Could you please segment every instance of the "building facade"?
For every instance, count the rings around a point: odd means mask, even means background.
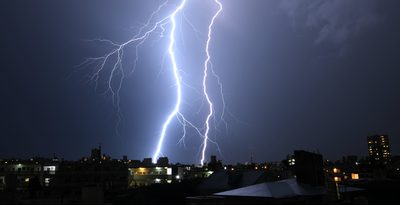
[[[373,135],[367,137],[368,147],[368,152],[370,163],[373,165],[386,165],[390,162],[391,158],[391,154],[389,142],[388,135]]]
[[[41,187],[45,188],[50,186],[53,180],[54,180],[55,174],[58,170],[59,166],[59,162],[53,159],[47,159],[49,160],[41,159],[31,159],[29,160],[7,160],[0,162],[0,190],[19,191],[23,192],[27,190],[30,185],[35,180],[39,183]]]

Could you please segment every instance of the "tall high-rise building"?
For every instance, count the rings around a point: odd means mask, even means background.
[[[388,135],[372,135],[374,136],[369,136],[367,137],[368,145],[368,149],[369,159],[372,164],[377,165],[385,165],[389,163],[391,159],[391,155],[389,143]]]

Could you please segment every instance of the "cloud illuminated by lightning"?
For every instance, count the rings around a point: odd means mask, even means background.
[[[185,6],[188,0],[182,0],[173,11],[155,22],[154,18],[160,14],[162,9],[170,2],[167,0],[159,5],[157,9],[153,11],[146,22],[131,39],[123,43],[117,43],[107,39],[99,39],[91,40],[97,42],[104,43],[112,47],[111,51],[102,56],[93,58],[87,58],[80,66],[95,66],[95,71],[90,79],[95,84],[95,88],[97,89],[101,73],[107,69],[108,62],[112,64],[109,75],[106,80],[106,89],[104,93],[110,93],[114,104],[117,108],[118,124],[121,119],[120,106],[120,98],[119,94],[123,82],[127,75],[134,71],[139,60],[138,55],[138,50],[149,37],[154,34],[159,34],[162,38],[166,32],[165,26],[169,24],[168,41],[168,53],[171,64],[171,71],[174,78],[176,90],[176,98],[173,110],[169,112],[169,114],[163,124],[152,159],[154,164],[161,155],[162,149],[165,139],[167,131],[173,119],[176,118],[183,128],[183,135],[178,142],[184,142],[187,127],[194,129],[197,134],[201,137],[203,142],[201,146],[201,157],[200,164],[204,166],[204,160],[208,142],[214,143],[219,151],[219,146],[215,141],[210,139],[209,135],[210,127],[210,120],[215,117],[214,110],[214,106],[208,92],[207,82],[210,74],[216,78],[220,89],[220,93],[222,100],[223,107],[221,116],[221,120],[225,122],[223,119],[225,107],[225,103],[222,91],[222,85],[219,78],[214,71],[209,50],[211,40],[212,30],[215,20],[222,10],[222,5],[219,0],[212,0],[218,5],[218,9],[214,14],[208,26],[208,30],[207,39],[205,47],[206,58],[204,62],[202,86],[203,90],[202,94],[206,100],[208,107],[208,112],[204,124],[204,128],[200,129],[193,123],[186,119],[180,111],[182,100],[182,86],[189,86],[184,82],[180,73],[183,70],[178,68],[175,51],[177,23],[176,16],[182,13]],[[128,74],[124,69],[122,63],[124,56],[124,50],[129,45],[134,45],[136,53],[132,68]],[[194,26],[189,22],[192,27]]]

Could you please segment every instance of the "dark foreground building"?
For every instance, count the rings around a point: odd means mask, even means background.
[[[300,150],[295,150],[294,153],[296,163],[295,166],[295,171],[297,179],[298,182],[306,184],[313,186],[323,186],[325,183],[323,165],[323,159],[322,155],[304,151]]]
[[[302,204],[313,205],[326,204],[336,199],[330,197],[331,195],[336,196],[330,193],[337,191],[343,194],[345,193],[358,192],[363,191],[361,189],[350,187],[340,186],[336,184],[335,189],[329,189],[327,184],[325,182],[325,174],[323,166],[323,157],[319,154],[299,150],[294,152],[295,170],[295,178],[291,178],[272,182],[265,182],[221,192],[218,192],[208,196],[190,197],[186,198],[186,205],[193,205],[219,204],[228,205],[251,204],[257,205],[266,204],[276,205],[285,204]]]

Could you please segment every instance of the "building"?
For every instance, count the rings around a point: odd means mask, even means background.
[[[356,165],[360,164],[358,162],[358,157],[353,155],[349,155],[347,156],[343,156],[342,159],[342,164],[351,165]]]
[[[128,185],[129,188],[135,188],[144,186],[148,186],[154,184],[163,184],[175,182],[180,182],[184,177],[184,166],[178,166],[169,164],[168,157],[160,157],[155,165],[152,162],[152,158],[144,158],[142,162],[137,160],[129,160],[128,167],[129,174]]]
[[[201,186],[209,182],[208,187],[214,188],[210,193],[203,193],[199,196],[186,198],[186,205],[193,205],[220,204],[228,205],[251,204],[275,204],[279,205],[286,204],[306,204],[310,205],[325,204],[339,204],[340,200],[345,199],[352,204],[353,198],[361,193],[362,189],[356,188],[335,183],[326,183],[325,174],[323,163],[323,157],[321,154],[309,152],[301,150],[295,150],[294,155],[290,155],[286,161],[285,159],[286,167],[294,168],[295,173],[295,177],[273,181],[266,181],[269,179],[261,176],[268,176],[268,173],[273,171],[271,168],[265,169],[265,173],[257,174],[256,170],[247,177],[232,173],[226,177],[220,172],[213,173]],[[240,182],[244,179],[250,180],[251,183],[244,186]],[[339,174],[340,170],[335,167],[333,173]],[[291,164],[288,163],[290,159]]]
[[[239,204],[323,204],[325,200],[326,190],[324,186],[311,186],[304,184],[300,183],[295,179],[287,179],[274,182],[265,182],[253,185],[214,194],[214,196],[223,197],[223,204],[230,204],[234,205]]]
[[[160,166],[164,167],[169,166],[169,162],[168,157],[160,157],[157,161],[157,166]]]
[[[104,191],[113,190],[113,191],[126,189],[128,186],[128,179],[129,175],[128,168],[126,164],[120,160],[101,160],[97,161],[89,160],[85,159],[80,161],[64,161],[60,163],[57,171],[55,175],[55,179],[50,185],[54,187],[54,189],[62,193],[71,192],[80,194],[83,188],[88,187],[101,187]]]
[[[129,168],[130,175],[129,186],[130,187],[134,187],[147,186],[152,184],[161,183],[171,183],[173,179],[172,167],[139,167],[137,168]]]
[[[273,205],[292,204],[311,205],[330,204],[327,197],[327,190],[325,186],[312,186],[298,182],[295,178],[281,180],[273,182],[265,182],[226,191],[216,193],[210,196],[186,197],[186,205],[207,205],[212,204],[235,205],[247,204],[258,205],[264,205],[266,204]],[[356,195],[362,191],[362,189],[345,186],[339,186],[338,189],[343,193]],[[355,200],[352,198],[348,198],[350,203]]]
[[[305,151],[301,150],[296,150],[294,151],[295,161],[295,170],[298,182],[306,184],[313,186],[323,186],[325,181],[324,180],[323,162],[323,158],[322,155]]]
[[[28,160],[7,160],[0,162],[0,191],[5,190],[11,191],[26,192],[34,180],[38,182],[40,186],[44,188],[49,187],[52,183],[59,168],[59,162],[52,159],[33,159]]]
[[[67,161],[56,158],[51,159],[41,158],[32,158],[27,160],[15,159],[10,159],[0,160],[0,204],[98,204],[104,204],[99,202],[103,201],[105,193],[125,191],[128,187],[129,172],[128,171],[128,163],[121,160],[112,160],[105,156],[101,157],[101,150],[96,148],[92,150],[91,157],[85,157],[78,161]],[[33,202],[34,197],[37,201]]]
[[[207,164],[209,165],[207,165],[210,170],[214,171],[219,170],[223,168],[222,163],[220,160],[217,160],[217,157],[214,155],[211,156],[211,161]]]
[[[97,147],[99,148],[93,148],[91,151],[91,159],[98,160],[102,159],[101,158],[101,146]]]
[[[389,142],[388,135],[373,135],[367,137],[368,147],[368,152],[370,163],[373,165],[386,165],[390,162],[391,158],[391,154]]]
[[[362,160],[359,160],[357,156],[351,155],[346,155],[348,156],[343,156],[341,161],[337,160],[336,162],[332,162],[328,160],[325,161],[324,166],[328,183],[335,182],[333,183],[346,184],[356,182],[356,181],[361,179],[362,178],[369,178],[369,174],[364,171],[366,171],[363,166]]]
[[[152,158],[144,158],[142,162],[142,165],[146,167],[150,167],[154,166],[153,161],[152,163]]]
[[[230,190],[236,188],[243,187],[260,183],[265,181],[266,177],[264,170],[254,170],[248,169],[250,170],[241,169],[243,170],[219,170],[214,172],[209,170],[210,175],[197,187],[198,192],[202,195],[206,195],[218,192]]]

